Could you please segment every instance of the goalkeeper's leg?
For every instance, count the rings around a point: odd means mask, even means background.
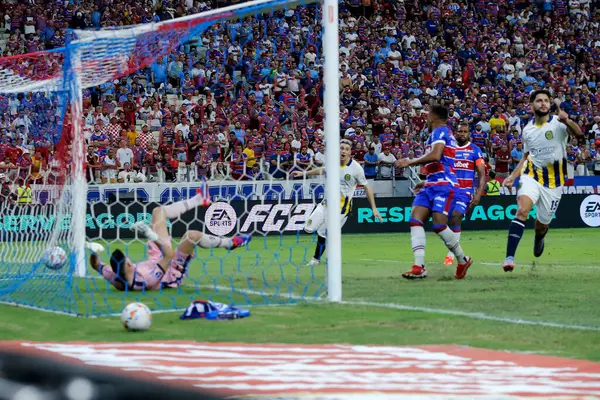
[[[156,207],[153,211],[150,225],[147,225],[143,220],[133,224],[130,229],[136,232],[141,236],[144,237],[157,246],[161,253],[162,257],[159,263],[163,269],[167,269],[169,264],[175,255],[167,228],[166,221],[166,215],[162,207]]]
[[[160,207],[164,212],[164,216],[169,219],[177,218],[189,210],[197,207],[204,206],[204,207],[209,206],[211,203],[207,193],[206,197],[202,190],[198,190],[196,195],[190,199],[179,201],[169,205]],[[154,218],[154,212],[153,214],[153,220]],[[166,230],[166,224],[165,227]]]
[[[194,230],[190,230],[185,233],[179,245],[179,252],[186,254],[193,254],[195,246],[207,249],[218,248],[224,248],[230,250],[240,247],[248,243],[251,239],[250,235],[239,234],[229,238],[210,235]]]
[[[209,249],[216,248],[224,248],[230,250],[240,247],[249,243],[251,239],[251,235],[236,235],[230,238],[223,238],[205,234],[199,231],[191,230],[186,232],[181,240],[176,252],[176,255],[166,272],[165,278],[163,278],[163,287],[175,288],[179,286],[187,274],[189,263],[194,256],[194,251],[196,246]]]
[[[189,199],[176,202],[172,204],[155,208],[152,212],[152,216],[150,226],[141,221],[132,225],[131,229],[141,234],[153,242],[160,246],[168,245],[171,248],[170,237],[166,223],[168,219],[173,219],[177,218],[189,210],[196,207],[210,205],[210,200],[206,198],[201,190],[198,190],[197,194],[193,197]]]

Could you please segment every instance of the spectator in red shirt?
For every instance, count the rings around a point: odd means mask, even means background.
[[[170,153],[166,152],[163,157],[163,161],[161,164],[161,168],[163,172],[164,176],[164,180],[167,182],[173,182],[177,181],[177,174],[179,165],[178,161],[173,159]]]
[[[505,177],[508,175],[510,163],[511,163],[512,159],[508,146],[505,143],[496,153],[496,159],[495,172],[498,177]]]

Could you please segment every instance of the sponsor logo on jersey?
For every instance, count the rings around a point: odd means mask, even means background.
[[[351,175],[349,174],[345,174],[344,178],[346,181],[350,181],[351,179]]]
[[[220,236],[229,234],[230,232],[234,230],[237,220],[237,215],[235,210],[230,204],[223,202],[215,202],[207,210],[205,216],[205,221],[207,229],[212,233]]]
[[[456,161],[454,167],[457,168],[469,168],[472,166],[469,163],[460,161]]]
[[[546,131],[545,134],[546,139],[550,140],[553,139],[554,135],[553,137],[553,132],[551,131]]]
[[[530,153],[535,156],[543,155],[547,155],[552,154],[555,152],[555,147],[543,147],[545,148],[534,149],[530,149]]]
[[[590,195],[583,200],[580,206],[580,215],[583,222],[587,225],[591,227],[600,227],[600,195]]]

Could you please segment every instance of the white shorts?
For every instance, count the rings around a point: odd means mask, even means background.
[[[326,238],[327,230],[327,208],[319,203],[310,216],[305,225],[304,230],[308,233],[312,233],[316,231],[319,236]],[[343,227],[349,215],[341,215],[341,227]]]
[[[537,220],[544,225],[549,225],[552,220],[561,200],[562,192],[562,188],[547,188],[536,181],[531,177],[527,175],[521,175],[517,196],[528,196],[536,207]]]

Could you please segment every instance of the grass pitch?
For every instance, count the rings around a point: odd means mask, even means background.
[[[447,250],[434,234],[428,234],[426,252],[430,276],[422,281],[406,281],[399,276],[412,265],[412,255],[409,234],[343,235],[343,298],[353,304],[337,305],[318,303],[253,307],[251,318],[232,322],[179,321],[180,312],[155,314],[151,331],[133,334],[124,331],[116,317],[77,318],[6,306],[0,306],[0,340],[68,341],[112,341],[177,340],[296,343],[343,343],[396,345],[457,344],[494,349],[532,352],[600,361],[600,313],[598,289],[600,281],[600,263],[598,250],[600,231],[596,229],[552,230],[547,237],[545,254],[537,260],[532,256],[533,232],[528,229],[517,254],[517,267],[514,273],[504,273],[501,267],[506,240],[506,231],[464,232],[461,240],[466,253],[475,259],[466,279],[459,281],[453,279],[454,268],[441,265]],[[87,279],[76,282],[77,307],[95,307],[95,311],[118,311],[126,302],[137,299],[156,306],[186,306],[191,299],[210,297],[218,301],[281,303],[291,296],[324,294],[325,268],[321,266],[312,270],[295,268],[312,255],[314,244],[308,236],[277,238],[255,238],[247,250],[229,253],[217,250],[204,262],[195,259],[190,266],[190,276],[181,290],[143,295],[135,293],[124,298],[122,294],[108,289],[100,279]],[[143,255],[143,246],[138,243],[127,243],[130,255],[137,262]],[[416,308],[412,310],[359,305],[364,302]],[[17,291],[14,296],[33,296],[25,290]],[[241,291],[234,294],[223,288],[232,286]]]

